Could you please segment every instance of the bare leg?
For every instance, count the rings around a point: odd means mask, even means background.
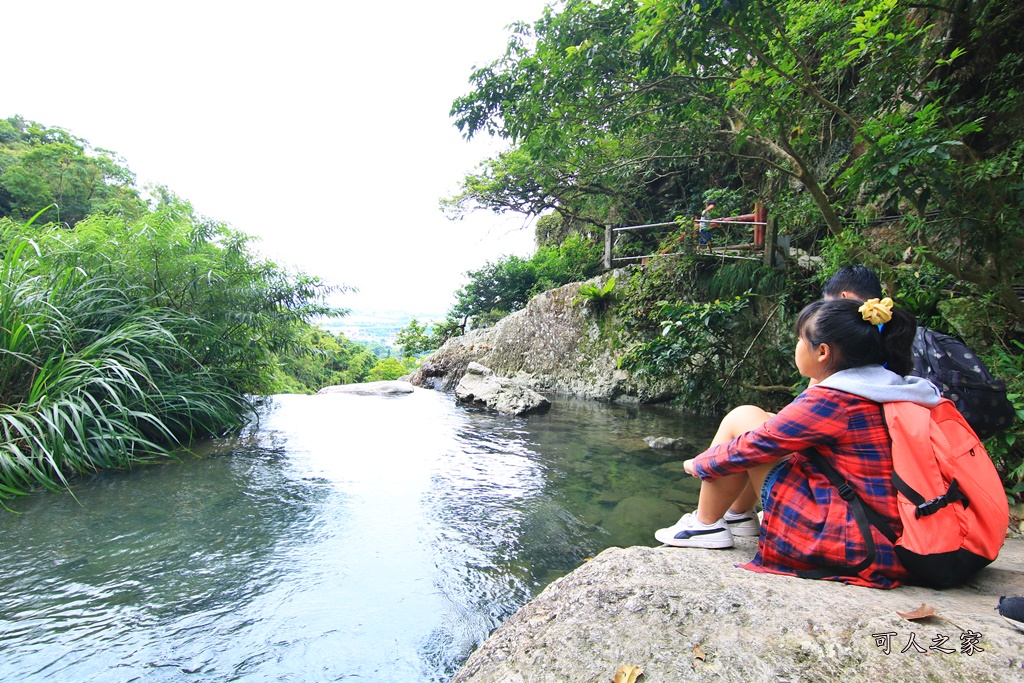
[[[697,519],[703,524],[712,524],[722,517],[729,508],[738,513],[744,512],[754,507],[765,478],[776,462],[771,462],[740,473],[702,482],[697,511]],[[737,407],[724,417],[716,434],[712,441],[711,446],[727,443],[738,436],[761,426],[774,415],[758,407],[749,405]]]
[[[755,488],[749,478],[747,484],[743,490],[736,498],[734,502],[729,506],[729,510],[736,513],[742,513],[752,509],[758,501],[760,488]]]
[[[733,409],[723,419],[710,445],[715,446],[730,441],[740,435],[759,427],[775,415],[753,405],[744,405]]]

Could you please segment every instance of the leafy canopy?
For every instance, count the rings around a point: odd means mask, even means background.
[[[464,135],[493,134],[511,141],[511,149],[482,163],[447,205],[461,211],[475,206],[537,214],[555,207],[566,216],[594,225],[667,221],[699,211],[699,199],[710,189],[731,188],[768,201],[770,213],[807,248],[816,252],[822,229],[835,238],[872,229],[865,219],[898,213],[891,247],[854,254],[885,271],[907,258],[932,264],[979,295],[995,298],[1013,322],[1024,322],[1024,305],[1013,290],[1024,268],[1022,102],[1024,15],[1016,4],[989,0],[947,6],[900,0],[642,0],[567,1],[559,12],[550,7],[536,23],[515,26],[504,55],[470,75],[471,91],[453,103],[452,116]]]

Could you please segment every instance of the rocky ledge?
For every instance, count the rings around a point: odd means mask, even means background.
[[[616,323],[610,317],[602,318],[580,302],[579,288],[585,283],[573,283],[542,293],[530,300],[525,309],[511,314],[489,328],[471,330],[464,335],[450,339],[439,349],[429,356],[411,376],[410,382],[417,386],[448,391],[454,390],[472,361],[486,366],[498,375],[542,393],[548,392],[590,399],[628,403],[665,401],[678,394],[680,379],[676,377],[660,380],[649,380],[634,375],[618,367],[619,355],[634,342],[625,326]],[[611,272],[588,282],[599,287],[606,283]],[[614,271],[622,280],[625,276],[622,271]]]
[[[405,381],[376,381],[372,382],[329,386],[321,389],[316,394],[345,393],[363,395],[400,395],[412,393],[416,390],[413,385]]]
[[[451,683],[606,683],[623,664],[641,668],[640,682],[699,681],[790,682],[851,681],[928,681],[1015,682],[1024,681],[1024,633],[1013,628],[995,610],[1000,595],[1024,595],[1024,540],[1008,540],[998,559],[963,587],[939,591],[912,586],[887,591],[752,572],[734,566],[753,557],[756,539],[738,539],[737,547],[726,551],[659,547],[611,548],[551,585],[498,628],[468,660]],[[919,610],[925,604],[938,615],[910,621],[899,616]]]

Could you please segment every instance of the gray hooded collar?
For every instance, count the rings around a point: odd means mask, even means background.
[[[941,395],[937,387],[928,380],[913,376],[901,377],[895,373],[878,365],[869,365],[840,371],[831,375],[817,385],[847,392],[880,403],[899,401],[908,401],[932,408],[940,402]]]

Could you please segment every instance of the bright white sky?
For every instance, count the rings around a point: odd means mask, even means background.
[[[502,55],[511,21],[538,19],[547,0],[462,0],[373,2],[180,0],[159,3],[142,0],[57,0],[45,3],[6,3],[3,12],[3,46],[7,65],[0,91],[0,117],[19,115],[44,125],[60,127],[124,158],[140,182],[163,183],[205,215],[259,237],[260,250],[275,261],[361,290],[336,302],[356,310],[385,309],[442,314],[453,302],[453,291],[466,282],[463,273],[507,254],[530,255],[534,233],[521,216],[478,211],[461,221],[452,221],[441,214],[437,200],[453,193],[464,173],[498,150],[496,141],[464,142],[448,116],[452,100],[468,91],[470,70]]]

